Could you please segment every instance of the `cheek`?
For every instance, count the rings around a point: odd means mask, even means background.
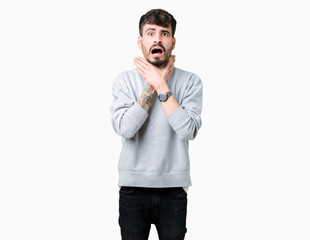
[[[171,45],[172,47],[170,48],[174,49],[175,45],[173,40],[172,39]]]
[[[172,45],[168,45],[170,46],[166,49],[168,53],[169,51],[171,53],[174,48],[174,46]]]
[[[142,44],[142,51],[145,52],[149,52],[149,48],[147,44]]]
[[[164,45],[167,51],[169,49],[170,50],[174,49],[173,41],[167,41],[165,45],[165,42]]]
[[[143,44],[141,49],[142,51],[142,52],[145,57],[149,55],[147,54],[149,54],[147,49]]]

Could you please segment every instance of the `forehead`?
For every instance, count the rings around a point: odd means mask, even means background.
[[[152,24],[145,24],[143,27],[143,31],[142,29],[143,33],[144,33],[150,30],[154,30],[159,32],[162,31],[167,31],[171,33],[172,32],[172,28],[170,24],[169,27],[163,27],[158,25]]]

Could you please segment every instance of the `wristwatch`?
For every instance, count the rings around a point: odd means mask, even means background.
[[[172,95],[171,91],[167,92],[164,92],[159,94],[158,97],[160,102],[164,102],[167,101],[168,97]]]

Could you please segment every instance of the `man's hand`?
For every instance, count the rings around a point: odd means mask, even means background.
[[[176,56],[172,55],[167,63],[163,68],[159,68],[148,62],[145,58],[139,57],[135,57],[134,60],[134,64],[136,65],[137,69],[149,85],[153,86],[157,91],[159,93],[163,91],[167,91],[169,90],[166,82],[169,78],[174,67],[175,57]]]

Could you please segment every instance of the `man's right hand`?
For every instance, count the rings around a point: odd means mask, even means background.
[[[170,91],[166,82],[169,78],[171,74],[174,67],[175,57],[175,55],[172,55],[167,63],[163,68],[159,68],[148,62],[145,58],[139,57],[135,57],[134,60],[134,64],[136,65],[137,69],[143,77],[144,78],[146,82],[155,88],[157,92],[168,91]]]

